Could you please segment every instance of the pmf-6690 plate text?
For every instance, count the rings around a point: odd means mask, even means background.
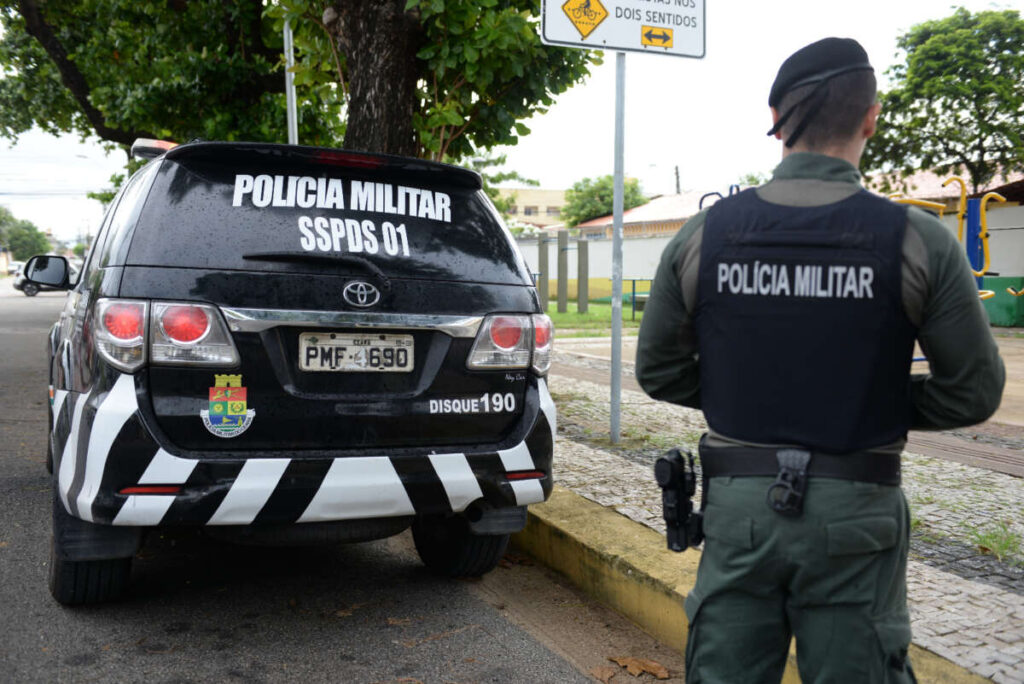
[[[304,371],[321,372],[409,372],[414,368],[413,337],[409,335],[355,333],[318,333],[300,333],[298,348],[300,369]]]

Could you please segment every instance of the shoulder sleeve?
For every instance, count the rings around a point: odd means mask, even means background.
[[[1005,371],[963,249],[954,236],[941,222],[924,212],[913,209],[908,214],[908,229],[916,231],[924,243],[927,256],[927,294],[922,311],[918,339],[921,347],[928,360],[929,372],[911,378],[911,397],[913,405],[912,429],[945,429],[976,424],[989,418],[999,406],[1005,379]]]
[[[692,311],[688,310],[687,302],[692,307],[695,301],[696,271],[699,266],[700,243],[706,212],[702,212],[689,220],[669,243],[663,253],[644,312],[639,333],[636,364],[636,377],[643,390],[653,398],[678,404],[699,408],[700,402],[697,344]]]

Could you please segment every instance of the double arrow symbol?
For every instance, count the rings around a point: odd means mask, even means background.
[[[670,38],[669,34],[663,32],[657,34],[650,30],[648,30],[644,35],[647,39],[649,41],[659,40],[663,43],[667,42]]]

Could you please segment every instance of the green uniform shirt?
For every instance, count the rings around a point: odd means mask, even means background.
[[[911,322],[918,327],[918,342],[928,358],[930,373],[911,376],[912,429],[944,429],[975,424],[988,419],[998,407],[1005,378],[1004,368],[963,249],[950,230],[931,214],[910,206],[902,253],[902,296],[904,309]],[[693,316],[696,306],[701,240],[707,211],[692,217],[669,243],[662,256],[645,310],[638,341],[636,376],[642,388],[653,398],[696,408],[701,406],[696,331]],[[861,189],[859,171],[845,160],[818,154],[802,152],[789,154],[776,169],[772,180],[755,191],[763,201],[786,206],[819,206],[843,200]],[[902,440],[877,450],[898,453],[906,442]],[[738,443],[725,435],[710,435],[711,443]]]

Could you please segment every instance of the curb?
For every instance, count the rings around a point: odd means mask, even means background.
[[[661,534],[610,509],[590,501],[566,489],[556,486],[548,502],[530,506],[527,527],[512,538],[516,545],[548,567],[557,571],[594,598],[619,612],[656,638],[679,652],[685,652],[687,622],[683,606],[686,595],[694,583],[701,551],[692,549],[680,554],[668,551]],[[938,655],[912,644],[910,654],[918,681],[941,684],[957,684],[988,681]],[[800,682],[792,647],[783,680],[786,684]]]

